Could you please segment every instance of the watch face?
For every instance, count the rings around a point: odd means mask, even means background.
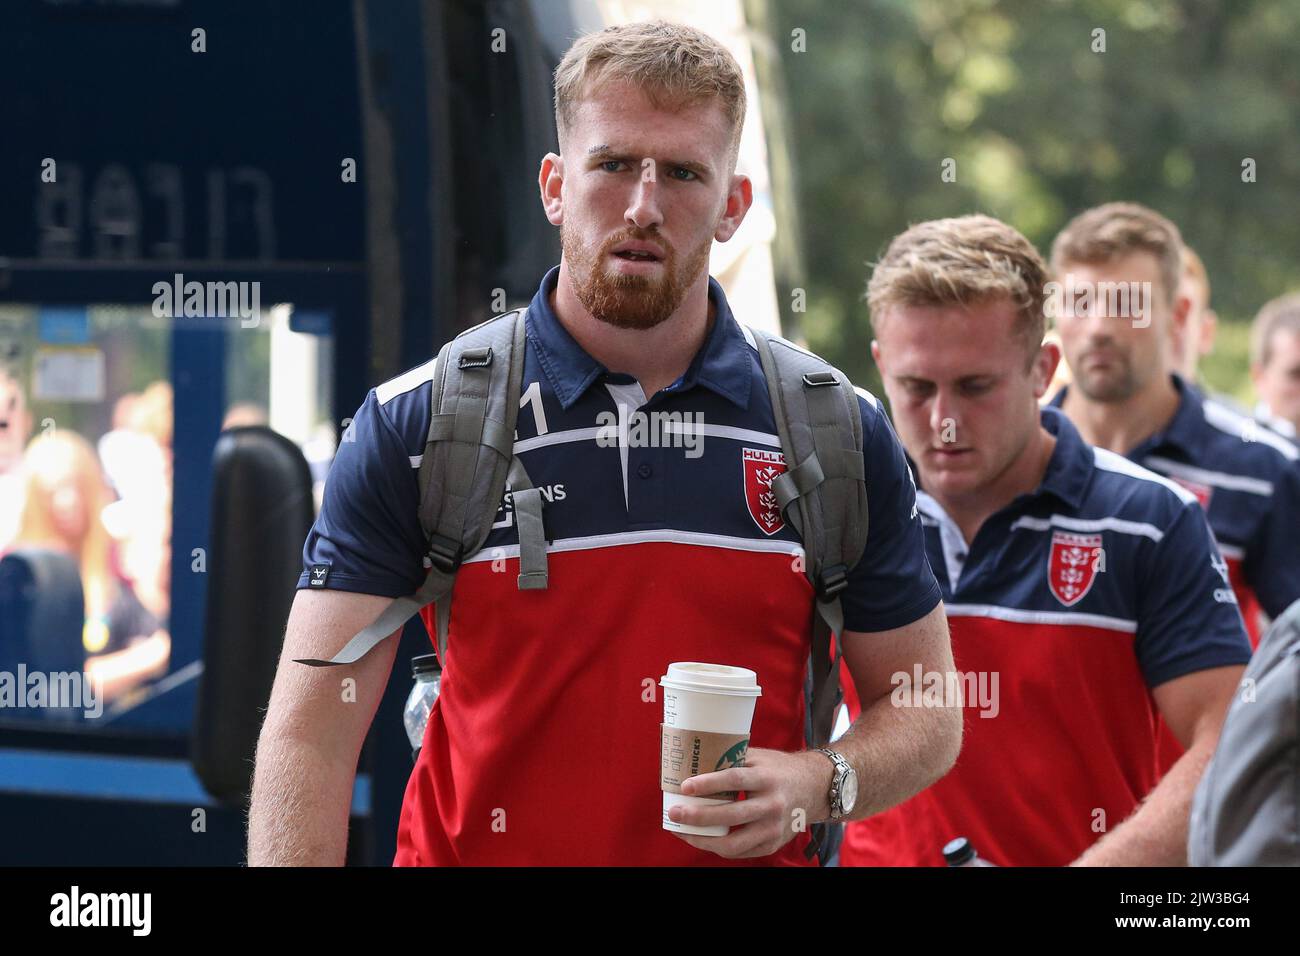
[[[852,812],[856,802],[858,787],[856,772],[850,769],[846,774],[842,782],[840,802],[845,815]]]

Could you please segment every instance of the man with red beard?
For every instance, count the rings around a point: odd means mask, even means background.
[[[706,272],[711,243],[732,237],[752,202],[751,183],[734,172],[745,103],[743,76],[727,50],[699,31],[659,21],[612,28],[578,40],[555,73],[559,151],[543,158],[538,182],[546,216],[561,230],[563,258],[545,277],[526,314],[527,341],[514,452],[546,500],[547,589],[517,589],[518,530],[508,493],[482,550],[465,558],[457,571],[442,684],[404,800],[395,862],[400,865],[808,865],[809,825],[879,812],[923,788],[951,767],[961,740],[958,708],[903,712],[889,705],[891,673],[952,667],[939,590],[925,558],[913,487],[900,446],[876,400],[859,397],[870,538],[842,593],[844,655],[865,707],[854,738],[832,753],[805,749],[803,683],[810,647],[814,592],[800,564],[800,539],[778,509],[750,492],[787,466],[753,333],[734,319],[721,288]],[[415,473],[429,433],[435,360],[374,388],[357,414],[327,480],[323,509],[304,547],[304,565],[257,758],[249,834],[250,864],[343,862],[347,809],[358,752],[391,668],[397,642],[386,640],[353,666],[358,702],[339,704],[336,675],[295,665],[294,659],[328,659],[395,597],[413,593],[425,576]],[[750,667],[762,686],[744,765],[689,778],[682,790],[696,797],[743,790],[745,800],[665,809],[656,781],[663,702],[649,689],[675,660]],[[691,415],[700,454],[636,439],[646,415]],[[667,831],[665,823],[731,827],[727,836],[699,836]],[[596,424],[610,416],[621,423],[611,447]]]

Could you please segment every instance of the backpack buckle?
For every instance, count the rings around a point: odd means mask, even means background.
[[[802,378],[803,382],[806,387],[814,387],[831,386],[837,384],[837,380],[833,372],[827,371],[805,373]]]
[[[433,566],[441,572],[449,574],[457,571],[462,562],[463,554],[463,547],[461,542],[435,534],[430,537],[429,543],[428,556]]]
[[[481,347],[464,350],[459,357],[457,366],[461,369],[483,367],[490,366],[492,359],[492,347]]]
[[[822,569],[818,576],[817,594],[824,603],[832,599],[847,587],[847,581],[848,567],[843,564],[837,564]]]

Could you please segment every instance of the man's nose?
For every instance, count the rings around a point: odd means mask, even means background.
[[[1106,306],[1102,304],[1091,309],[1082,320],[1086,341],[1095,347],[1100,344],[1108,344],[1113,341],[1116,321],[1108,313]]]
[[[932,432],[941,444],[955,444],[958,440],[959,419],[955,401],[945,393],[940,391],[935,394],[930,406],[930,425]]]
[[[1099,339],[1108,338],[1111,332],[1104,304],[1100,307],[1094,300],[1083,302],[1073,303],[1068,306],[1062,322],[1063,338],[1067,336],[1076,341],[1092,343]]]
[[[642,229],[649,229],[662,225],[663,219],[659,203],[656,163],[652,160],[647,159],[643,163],[630,203],[625,213],[625,218],[628,223]]]

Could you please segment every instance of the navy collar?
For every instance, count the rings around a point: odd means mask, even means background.
[[[1071,508],[1077,508],[1082,505],[1092,473],[1094,457],[1092,448],[1085,443],[1078,431],[1063,412],[1053,406],[1040,409],[1040,419],[1042,426],[1056,437],[1056,444],[1036,494],[1050,493],[1055,495]]]
[[[1205,416],[1203,398],[1197,389],[1187,383],[1177,373],[1170,373],[1170,377],[1179,397],[1179,402],[1173,417],[1165,428],[1144,440],[1124,456],[1136,460],[1164,446],[1171,446],[1188,456],[1195,456],[1205,445],[1201,434]],[[1061,409],[1069,386],[1064,386],[1051,398],[1050,405]]]
[[[1017,497],[1005,508],[1019,510],[1043,494],[1053,494],[1069,508],[1076,509],[1082,505],[1088,488],[1094,463],[1093,452],[1066,416],[1058,409],[1049,405],[1040,409],[1040,423],[1057,440],[1041,481],[1033,491]],[[919,471],[909,456],[908,463],[917,479],[918,489],[922,490],[919,479]]]
[[[544,277],[528,309],[527,330],[543,369],[563,409],[569,409],[592,384],[608,376],[611,380],[631,382],[630,377],[609,371],[582,349],[560,322],[552,310],[549,297],[558,282],[559,266],[554,266]],[[751,355],[743,332],[733,316],[720,285],[709,276],[709,296],[715,311],[715,322],[705,342],[684,374],[668,388],[675,392],[683,392],[697,385],[705,386],[743,409],[748,408],[752,371]]]

